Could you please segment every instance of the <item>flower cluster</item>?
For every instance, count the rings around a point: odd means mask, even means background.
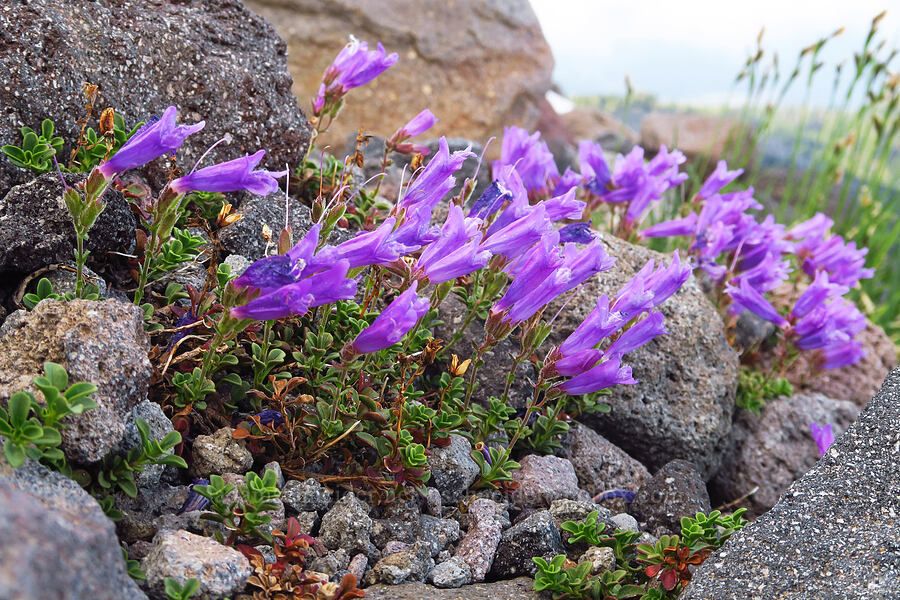
[[[387,54],[382,44],[378,42],[376,50],[369,50],[366,42],[362,42],[351,36],[350,40],[340,52],[325,72],[317,95],[313,101],[313,114],[317,117],[327,113],[336,113],[344,96],[352,89],[367,84],[392,66],[399,59],[396,53]]]

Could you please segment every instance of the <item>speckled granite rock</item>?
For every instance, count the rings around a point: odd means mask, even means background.
[[[15,391],[31,388],[32,377],[43,374],[43,362],[48,361],[59,363],[68,371],[70,383],[92,382],[99,390],[92,396],[99,407],[67,418],[67,427],[62,430],[62,448],[69,460],[76,463],[88,463],[98,461],[122,442],[133,408],[146,398],[151,368],[147,355],[149,344],[143,325],[142,313],[136,306],[118,300],[94,301],[81,300],[65,301],[44,300],[26,316],[24,322],[0,339],[0,401],[4,404]]]
[[[252,453],[246,449],[244,440],[233,439],[233,429],[229,427],[224,427],[209,435],[200,435],[195,439],[192,449],[192,460],[191,469],[193,474],[200,477],[207,477],[211,474],[237,473],[241,474],[245,473],[252,467],[253,461]]]
[[[542,600],[543,596],[538,592],[533,591],[533,579],[529,577],[519,577],[519,578],[491,583],[478,583],[457,589],[440,589],[424,583],[413,583],[394,586],[381,584],[365,588],[367,600],[523,600]]]
[[[164,584],[165,578],[170,577],[183,585],[188,579],[195,578],[200,581],[200,589],[197,598],[211,600],[221,598],[242,590],[247,579],[252,573],[252,568],[245,556],[233,548],[221,544],[209,537],[200,536],[184,531],[165,530],[157,534],[153,541],[153,546],[141,563],[142,568],[147,576],[145,584],[154,598],[165,599]]]
[[[810,432],[810,423],[831,424],[836,435],[842,434],[860,411],[855,403],[845,400],[835,400],[819,394],[810,393],[778,398],[768,402],[758,416],[741,409],[736,416],[731,434],[731,442],[720,469],[710,483],[711,490],[720,502],[729,502],[759,488],[738,506],[748,507],[748,517],[757,516],[770,509],[789,486],[819,460],[819,453]]]
[[[660,306],[668,333],[629,354],[626,358],[639,384],[615,386],[606,401],[612,406],[611,413],[584,417],[587,424],[653,471],[674,458],[690,460],[699,466],[704,478],[708,479],[718,469],[721,452],[725,449],[732,418],[738,370],[738,356],[725,339],[721,317],[692,276],[679,291]],[[651,258],[669,263],[671,256],[666,256],[603,233],[601,237],[609,254],[618,259],[614,266],[591,280],[581,288],[556,321],[548,343],[559,343],[580,324],[596,305],[596,298],[603,294],[613,295]],[[552,315],[561,305],[559,299],[550,305],[548,312]]]
[[[41,598],[76,600],[91,598],[110,600],[138,600],[146,598],[127,574],[112,521],[108,519],[94,498],[73,481],[30,460],[18,469],[11,469],[0,452],[0,598],[11,600],[29,600]]]
[[[471,569],[473,581],[483,581],[486,575],[491,568],[502,533],[502,527],[501,522],[497,515],[499,507],[495,502],[486,498],[478,498],[471,503],[468,514],[469,520],[468,530],[458,546],[455,555],[467,563]]]
[[[880,391],[860,414],[857,420],[816,465],[788,489],[775,507],[734,536],[699,568],[682,598],[686,600],[729,599],[829,600],[846,599],[887,600],[897,598],[900,591],[900,488],[900,430],[896,425],[900,418],[900,369],[889,374]]]
[[[368,515],[368,506],[357,498],[355,494],[348,493],[335,503],[333,507],[323,516],[320,527],[319,538],[322,543],[330,549],[343,548],[351,554],[364,553],[370,560],[378,556],[378,552],[370,540],[369,534],[372,528],[373,522]]]
[[[179,153],[182,168],[190,166],[214,142],[229,132],[234,142],[217,146],[207,158],[208,165],[263,148],[268,151],[263,164],[272,169],[283,169],[285,161],[294,164],[305,154],[311,129],[290,90],[293,81],[286,67],[286,46],[269,23],[247,10],[239,0],[193,0],[186,2],[128,2],[124,0],[104,0],[88,3],[47,0],[24,2],[5,2],[0,13],[0,31],[4,32],[0,49],[0,72],[4,73],[0,94],[0,145],[20,142],[19,126],[37,127],[45,116],[54,119],[57,131],[70,145],[78,136],[78,120],[84,113],[83,82],[100,85],[99,109],[113,105],[129,125],[161,113],[168,105],[178,105],[184,122],[207,121],[206,129],[189,138]],[[27,173],[0,160],[0,193]],[[158,185],[166,180],[163,159],[146,172]]]
[[[450,505],[457,503],[465,496],[469,487],[473,484],[480,474],[480,469],[470,454],[471,450],[471,445],[469,441],[461,436],[451,433],[449,446],[443,447],[433,447],[429,459],[431,475],[428,485],[436,488],[440,493],[443,503]]]
[[[512,494],[511,499],[517,506],[526,507],[549,507],[554,500],[562,499],[589,500],[591,495],[578,487],[578,479],[572,465],[568,460],[554,456],[541,456],[532,454],[526,456],[520,460],[521,468],[512,472],[512,479],[519,485]]]

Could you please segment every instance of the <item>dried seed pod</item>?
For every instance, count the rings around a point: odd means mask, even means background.
[[[100,132],[104,136],[110,136],[114,135],[114,125],[115,111],[111,106],[102,111],[99,121]]]

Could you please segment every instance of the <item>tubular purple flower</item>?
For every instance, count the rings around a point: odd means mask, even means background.
[[[302,276],[303,272],[312,256],[316,246],[321,225],[315,223],[308,231],[303,239],[299,242],[284,255],[276,255],[268,256],[258,260],[249,266],[240,276],[233,280],[232,285],[238,288],[259,288],[262,296],[270,293],[281,287],[294,283]]]
[[[512,195],[511,199],[503,210],[495,219],[486,232],[489,237],[506,226],[530,213],[533,209],[528,198],[528,193],[517,171],[511,165],[500,169],[498,180]]]
[[[726,285],[725,292],[731,297],[734,303],[730,311],[734,314],[738,314],[744,310],[749,310],[758,316],[782,328],[786,327],[788,323],[766,299],[745,280],[742,280],[737,287],[730,284]]]
[[[648,238],[662,237],[689,236],[696,235],[697,229],[697,219],[698,215],[695,213],[691,213],[685,217],[677,219],[661,222],[645,229],[639,234],[643,237]]]
[[[552,196],[560,196],[568,192],[577,188],[582,183],[582,175],[574,171],[567,167],[565,172],[558,180],[552,192]]]
[[[583,373],[591,368],[602,358],[604,354],[600,349],[588,348],[564,357],[553,363],[553,368],[558,375],[570,377]]]
[[[540,203],[532,208],[529,214],[511,223],[502,229],[488,236],[482,243],[482,247],[494,254],[500,254],[511,260],[523,253],[546,234],[554,228],[548,217],[544,204]]]
[[[660,268],[646,278],[646,287],[653,295],[650,307],[657,307],[679,290],[691,275],[693,268],[690,259],[682,263],[678,250],[674,250],[672,261],[668,268]]]
[[[351,89],[366,84],[380,75],[399,59],[396,53],[387,54],[381,43],[377,43],[377,50],[369,51],[367,42],[362,42],[351,36],[350,40],[338,54],[333,62],[325,72],[317,96],[314,100],[314,113],[319,114],[327,107],[333,106],[337,102]]]
[[[618,384],[624,384],[628,385],[638,383],[632,376],[631,366],[622,366],[620,359],[614,358],[602,363],[581,374],[554,386],[570,395],[579,395],[594,392],[611,387]]]
[[[389,145],[395,145],[407,139],[415,137],[423,133],[435,125],[439,121],[429,109],[425,109],[415,116],[405,125],[395,132],[389,141]]]
[[[860,342],[856,340],[851,340],[843,343],[827,347],[823,349],[824,362],[820,368],[823,370],[828,370],[852,365],[857,363],[867,355]]]
[[[400,244],[392,239],[393,230],[396,220],[388,217],[376,230],[359,234],[353,238],[335,246],[327,246],[321,249],[309,262],[308,266],[309,272],[327,267],[339,260],[348,260],[351,268],[376,264],[385,264],[395,261],[400,255]]]
[[[469,150],[457,151],[451,154],[449,150],[449,145],[445,137],[440,137],[438,150],[425,167],[409,185],[397,205],[397,209],[407,209],[416,205],[427,206],[429,213],[456,185],[455,173],[459,170],[466,159],[475,155]]]
[[[539,131],[529,135],[527,130],[517,127],[505,127],[500,160],[493,163],[492,167],[495,173],[504,165],[513,165],[520,175],[525,186],[528,191],[545,189],[549,182],[554,181],[560,176],[552,155],[547,147],[546,143],[541,140]]]
[[[501,312],[507,309],[531,292],[554,272],[559,268],[563,260],[560,254],[557,240],[553,240],[551,236],[546,236],[520,257],[516,264],[513,281],[509,286],[501,299],[497,301],[493,307],[495,311]]]
[[[179,148],[188,136],[204,128],[205,120],[189,126],[176,124],[177,109],[173,106],[169,106],[157,121],[148,123],[137,132],[111,157],[96,168],[106,179],[140,166],[160,156],[170,154]]]
[[[853,303],[842,298],[836,297],[817,307],[798,320],[794,327],[794,332],[798,338],[795,343],[798,348],[808,350],[843,344],[851,340],[854,336],[865,328],[866,322],[865,317],[856,307]]]
[[[273,292],[255,299],[244,305],[232,309],[231,314],[234,318],[243,319],[268,320],[284,318],[288,316],[305,314],[310,308],[343,299],[352,299],[357,291],[357,280],[345,278],[350,264],[344,259],[333,264],[332,268],[315,274],[300,281],[282,287]]]
[[[286,175],[288,170],[273,172],[265,170],[253,170],[259,163],[265,154],[265,150],[259,150],[255,154],[203,168],[170,182],[171,189],[177,193],[182,194],[191,191],[224,192],[246,191],[261,196],[267,196],[278,190],[278,184],[276,179]]]
[[[652,307],[654,296],[653,292],[647,288],[647,279],[653,272],[656,260],[650,259],[633,277],[620,288],[611,307],[615,311],[621,314],[626,322]]]
[[[540,203],[546,209],[548,218],[552,221],[558,221],[564,219],[581,219],[586,205],[584,202],[575,199],[575,189],[573,188],[561,195],[551,198]]]
[[[374,352],[390,347],[400,341],[403,337],[418,321],[428,311],[430,304],[427,299],[417,297],[416,292],[417,284],[414,284],[394,299],[381,313],[370,326],[363,330],[350,345],[356,353],[362,354]]]
[[[597,345],[602,340],[622,327],[626,322],[620,313],[610,311],[609,299],[607,295],[602,295],[597,301],[597,305],[585,319],[566,339],[558,348],[562,356],[570,356]]]
[[[824,270],[829,273],[831,281],[850,287],[854,287],[860,279],[871,278],[874,274],[874,270],[870,268],[864,268],[865,258],[868,252],[868,248],[857,249],[855,242],[846,243],[842,236],[832,236],[827,240],[820,236],[814,236],[796,244],[796,254],[803,259],[802,269],[811,277],[819,270]]]
[[[595,239],[595,235],[591,228],[591,220],[584,222],[574,223],[564,226],[559,230],[560,242],[565,243],[571,242],[582,243],[589,243]]]
[[[505,203],[512,200],[513,194],[503,186],[502,182],[498,180],[494,180],[491,184],[480,196],[473,204],[467,216],[473,218],[487,219],[494,215]]]
[[[849,287],[836,284],[830,282],[827,272],[822,271],[817,273],[814,280],[800,296],[794,306],[792,314],[797,317],[804,317],[817,307],[823,304],[831,297],[842,296],[849,291]]]
[[[609,357],[620,358],[626,354],[642,346],[657,336],[667,333],[664,324],[663,314],[659,312],[652,312],[646,317],[631,327],[627,330],[607,348],[605,354]]]
[[[491,252],[481,249],[479,240],[473,239],[465,244],[434,260],[427,264],[419,264],[433,285],[452,280],[480,269],[486,266],[491,257]]]
[[[827,451],[833,443],[835,438],[833,433],[832,426],[828,424],[821,426],[814,422],[813,421],[810,425],[812,436],[817,446],[820,456],[824,456]]]
[[[589,140],[585,140],[579,143],[579,163],[583,179],[585,183],[585,187],[588,191],[597,196],[602,196],[606,194],[607,190],[607,185],[611,179],[610,169],[603,155],[602,147],[598,144]]]
[[[810,237],[823,237],[826,233],[834,224],[833,220],[822,213],[816,213],[813,217],[794,226],[788,232],[788,238],[795,240],[801,240]]]
[[[726,161],[720,159],[715,170],[705,181],[697,194],[701,198],[709,198],[718,192],[738,177],[743,173],[743,169],[737,169],[733,171],[728,170]]]

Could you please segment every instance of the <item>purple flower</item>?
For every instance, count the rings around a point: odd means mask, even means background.
[[[813,421],[810,425],[812,436],[817,446],[820,456],[824,456],[834,441],[834,433],[830,424],[826,424],[822,427]]]
[[[575,199],[575,189],[573,188],[561,195],[551,198],[540,203],[546,209],[548,218],[553,222],[565,219],[581,219],[586,205],[584,202]]]
[[[398,296],[381,312],[372,324],[361,332],[352,343],[352,349],[357,353],[364,354],[378,351],[398,343],[403,337],[424,315],[428,311],[430,304],[427,299],[417,297],[416,292],[417,284],[414,284]]]
[[[865,328],[866,324],[865,316],[859,311],[853,303],[841,298],[833,298],[827,302],[820,305],[798,320],[794,327],[793,332],[797,337],[796,344],[799,349],[806,350],[842,345],[852,340],[854,336]]]
[[[600,341],[616,331],[624,325],[626,321],[620,313],[610,311],[609,298],[604,294],[597,301],[597,305],[588,316],[566,339],[558,348],[561,355],[570,356],[597,345]]]
[[[604,354],[600,349],[588,348],[563,357],[553,362],[552,368],[558,374],[562,376],[574,376],[583,373],[591,368],[602,358]]]
[[[440,238],[426,247],[417,261],[417,265],[428,277],[432,283],[442,283],[472,272],[484,267],[490,258],[491,253],[480,248],[480,234],[477,230],[480,219],[464,219],[461,207],[453,205],[442,229]]]
[[[391,238],[396,220],[388,217],[376,230],[358,234],[353,238],[335,246],[327,246],[322,248],[309,262],[310,271],[329,266],[340,260],[345,260],[349,261],[350,268],[376,264],[387,264],[399,258],[401,251],[400,244]]]
[[[758,316],[777,325],[783,329],[789,324],[777,311],[757,290],[752,287],[748,281],[742,279],[737,287],[730,284],[726,286],[725,291],[732,299],[734,304],[731,309],[732,314],[738,314],[744,310],[749,310]]]
[[[223,192],[247,191],[260,196],[268,196],[279,189],[276,179],[288,174],[287,170],[276,172],[264,170],[253,170],[259,163],[265,154],[265,150],[259,150],[255,154],[203,168],[175,180],[170,183],[172,190],[180,194],[192,191]]]
[[[357,280],[345,278],[350,266],[348,260],[338,260],[328,269],[317,273],[299,281],[279,288],[273,292],[257,298],[244,305],[232,309],[231,313],[234,318],[243,319],[268,320],[278,319],[293,315],[304,315],[310,308],[340,300],[348,300],[354,298],[357,287]]]
[[[493,308],[494,312],[503,312],[530,293],[561,266],[563,260],[558,248],[558,239],[554,239],[550,234],[543,238],[518,259],[511,270],[514,277],[502,298],[496,302]]]
[[[520,175],[525,186],[528,191],[539,190],[546,188],[549,182],[554,181],[560,176],[553,157],[546,145],[540,138],[540,131],[530,135],[527,130],[517,127],[505,127],[500,160],[493,163],[492,167],[495,173],[503,166],[512,165]]]
[[[543,202],[532,208],[528,214],[487,237],[482,244],[483,248],[494,254],[500,254],[511,260],[520,255],[554,228],[547,214]]]
[[[679,172],[679,165],[685,161],[684,155],[677,151],[670,152],[662,145],[660,150],[650,162],[644,163],[644,149],[636,146],[627,156],[618,155],[612,177],[614,189],[600,196],[604,202],[629,204],[625,217],[625,225],[631,225],[639,221],[652,203],[658,201],[666,190],[681,184],[688,176]]]
[[[204,120],[190,126],[176,126],[177,109],[173,106],[169,106],[164,112],[161,118],[144,126],[127,141],[114,155],[97,167],[99,172],[108,179],[115,175],[138,167],[160,156],[172,153],[180,147],[188,136],[202,129],[206,125]]]
[[[266,410],[255,415],[261,425],[271,425],[274,429],[285,424],[284,416],[279,410]]]
[[[437,284],[452,280],[480,269],[486,266],[491,257],[491,252],[483,250],[478,240],[474,239],[422,267],[432,284]]]
[[[866,352],[862,347],[861,341],[852,340],[843,343],[830,346],[823,349],[824,362],[820,368],[824,370],[839,368],[855,364],[867,356]]]
[[[321,228],[321,224],[314,224],[308,231],[302,240],[284,255],[276,255],[268,256],[258,260],[249,266],[244,272],[232,282],[235,287],[240,288],[252,287],[260,289],[261,295],[265,295],[281,287],[294,283],[299,280],[312,256],[318,241],[318,235]]]
[[[603,196],[607,191],[607,185],[611,179],[610,169],[603,155],[602,147],[598,144],[588,140],[579,143],[579,162],[582,175],[587,190],[597,196]]]
[[[468,217],[473,218],[487,219],[494,215],[507,202],[513,199],[513,194],[503,186],[502,182],[495,180],[490,185],[473,204],[469,212]]]
[[[466,159],[475,155],[468,149],[450,153],[448,143],[445,137],[441,137],[439,141],[439,148],[435,155],[413,181],[408,185],[402,197],[398,203],[398,208],[402,209],[421,204],[433,208],[456,186],[456,179],[453,175],[459,170]]]
[[[180,515],[189,512],[205,510],[211,502],[209,499],[195,491],[193,487],[197,485],[205,486],[209,484],[209,480],[200,478],[194,478],[188,496],[183,504],[175,514]]]
[[[657,336],[667,333],[664,324],[663,314],[657,312],[652,312],[648,316],[631,327],[627,330],[607,348],[605,354],[609,357],[620,358],[626,354],[644,345]]]
[[[693,268],[690,260],[682,263],[678,250],[675,250],[669,267],[664,268],[661,266],[646,278],[646,287],[653,295],[650,307],[657,307],[678,291],[691,275]]]
[[[579,395],[594,392],[611,387],[618,384],[634,384],[638,381],[633,379],[631,366],[621,366],[621,361],[617,358],[612,358],[574,377],[556,385],[555,387],[571,395]]]
[[[739,169],[732,171],[728,171],[727,164],[724,160],[720,160],[717,164],[715,171],[710,175],[701,187],[698,193],[699,198],[709,198],[718,192],[738,177],[743,173],[743,169]]]
[[[503,210],[495,219],[486,232],[489,237],[506,226],[530,213],[533,209],[528,197],[528,193],[518,172],[511,166],[503,166],[497,176],[497,179],[511,195],[511,199]]]
[[[817,307],[823,304],[831,297],[842,296],[849,291],[848,287],[835,284],[830,282],[826,272],[818,272],[814,280],[801,295],[798,299],[791,313],[797,317],[804,317]]]
[[[336,57],[332,64],[325,72],[317,96],[314,100],[314,112],[318,115],[327,107],[334,106],[349,90],[372,81],[396,62],[399,56],[395,53],[387,54],[381,43],[377,43],[377,50],[369,51],[367,43],[362,42],[351,36],[350,40]]]
[[[796,244],[796,253],[803,261],[802,265],[803,269],[809,276],[813,277],[817,271],[822,270],[829,272],[830,281],[853,288],[860,279],[871,278],[874,274],[874,270],[870,268],[864,268],[865,257],[868,252],[868,248],[857,249],[855,242],[847,242],[840,236],[832,236],[827,239],[822,235],[815,235]]]
[[[560,196],[568,192],[577,188],[582,183],[582,175],[571,170],[571,168],[567,167],[565,172],[558,180],[552,192],[552,196]]]
[[[691,213],[685,217],[668,221],[664,221],[643,230],[640,235],[646,238],[684,236],[689,236],[696,235],[697,229],[697,213]]]
[[[439,121],[429,109],[425,109],[413,118],[405,125],[395,132],[389,141],[389,145],[395,145],[407,139],[420,135],[435,125]]]
[[[796,225],[788,231],[788,238],[795,240],[801,240],[812,237],[823,237],[834,224],[833,220],[822,213],[816,213],[813,217]]]
[[[585,243],[589,243],[595,239],[595,235],[591,229],[591,220],[586,222],[574,223],[564,226],[559,230],[560,242],[565,243],[570,242]]]

